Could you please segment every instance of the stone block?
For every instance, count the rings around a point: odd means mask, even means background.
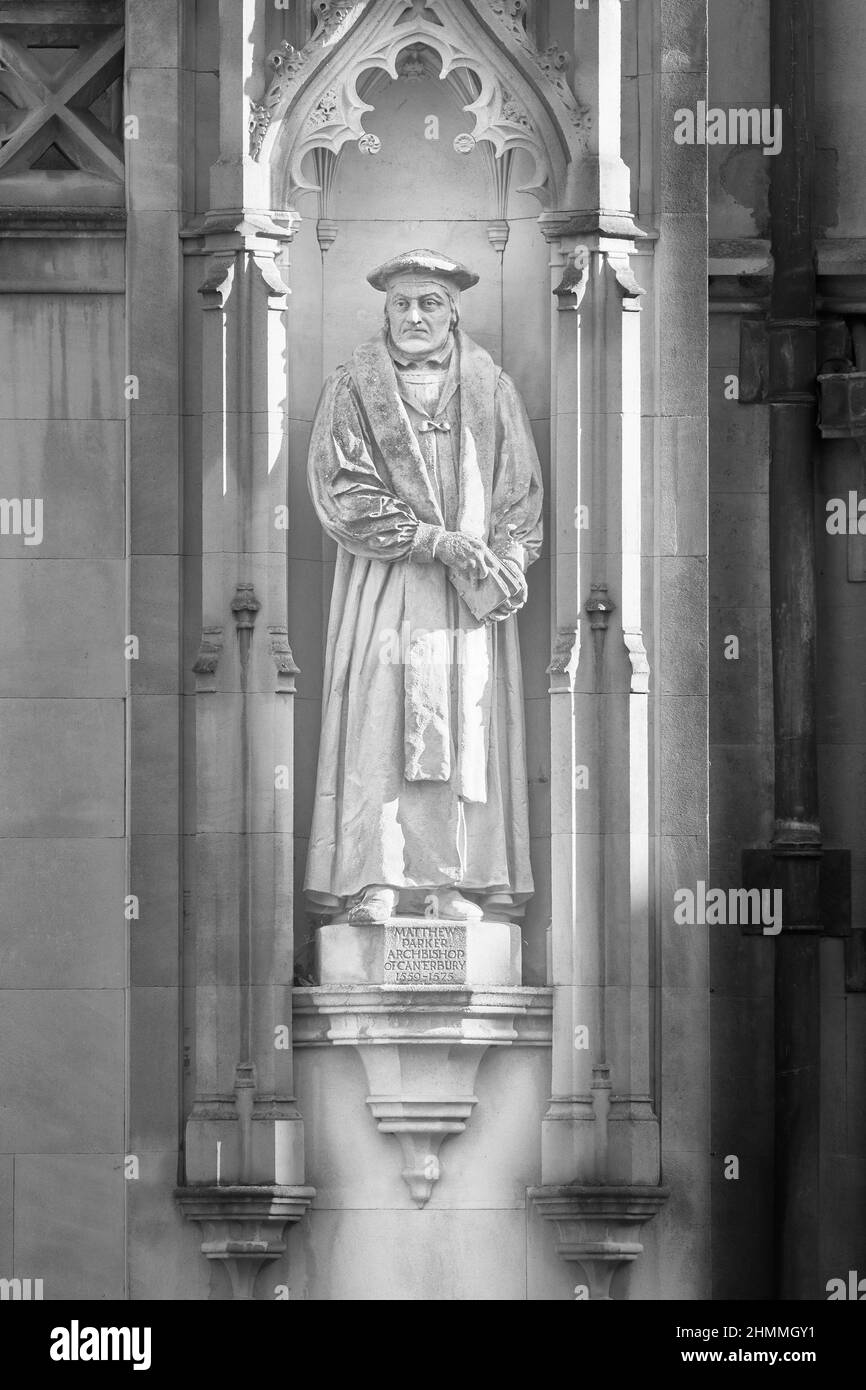
[[[711,785],[711,827],[714,846],[723,838],[732,838],[739,847],[769,842],[773,833],[773,747],[765,745],[714,745],[712,752]],[[736,880],[742,872],[736,859],[731,866]]]
[[[194,203],[197,210],[202,211],[210,207],[210,168],[219,159],[219,55],[217,51],[211,71],[203,70],[194,73],[195,108],[196,112],[195,169]],[[219,33],[219,21],[217,17],[212,26],[214,39]]]
[[[17,1157],[15,1172],[15,1272],[43,1278],[45,1300],[118,1301],[125,1297],[124,1155],[120,1152],[56,1154],[23,1153]]]
[[[818,735],[821,745],[853,745],[862,747],[866,741],[866,720],[859,695],[866,677],[866,647],[863,643],[863,609],[822,604],[817,647],[818,691]]]
[[[331,923],[319,929],[317,951],[320,984],[385,984],[516,985],[521,983],[520,928],[512,923],[489,921],[465,923],[450,922],[435,915],[423,918],[396,915],[387,924],[355,926],[348,923]]]
[[[709,372],[710,438],[710,488],[712,493],[750,494],[767,492],[769,483],[769,408],[764,406],[746,406],[725,398],[725,378],[739,374],[739,351],[737,346],[723,367]]]
[[[627,1295],[631,1301],[654,1300],[704,1301],[710,1299],[710,1208],[709,1165],[705,1146],[692,1147],[669,1141],[666,1135],[662,1158],[662,1181],[671,1191],[670,1197],[653,1220],[643,1227],[639,1238],[644,1246],[644,1253],[630,1270],[619,1276],[612,1294]]]
[[[549,696],[550,678],[547,670],[551,659],[549,611],[550,561],[544,554],[528,571],[527,579],[529,594],[526,605],[518,615],[518,629],[521,651],[524,697],[528,699],[536,697],[547,700]]]
[[[763,606],[730,608],[713,608],[710,613],[709,663],[710,669],[710,736],[712,744],[747,745],[772,744],[772,647],[769,609]]]
[[[0,541],[2,556],[46,559],[78,557],[104,563],[124,555],[124,431],[121,419],[103,420],[76,419],[54,420],[34,418],[3,422],[4,448],[0,464],[0,497],[42,499],[43,537],[39,547],[26,545],[24,536],[6,535]],[[119,404],[114,414],[123,414]]]
[[[711,559],[710,574],[710,605],[724,607],[747,607],[766,602],[769,588],[768,500],[766,495],[750,494],[713,494],[710,504],[710,533],[713,538],[724,538],[724,545],[718,545]]]
[[[126,170],[131,212],[176,210],[180,207],[179,150],[179,76],[174,67],[140,68],[134,65],[127,69],[125,112],[139,116],[139,139],[126,140]],[[167,37],[173,28],[170,24],[165,30]]]
[[[180,548],[181,483],[179,459],[179,421],[176,415],[143,414],[136,412],[130,420],[130,516],[132,553],[137,556],[178,555]]]
[[[705,992],[662,987],[662,1108],[661,1119],[665,1148],[670,1145],[706,1154],[709,1138],[709,1071],[707,1049],[710,1021],[708,999]],[[706,932],[711,928],[694,928]]]
[[[531,1200],[527,1197],[526,1214],[526,1289],[525,1298],[529,1301],[574,1301],[576,1284],[580,1281],[579,1271],[573,1263],[562,1258],[556,1252],[557,1231],[554,1223],[544,1218]]]
[[[172,1195],[177,1182],[177,1151],[144,1152],[139,1155],[139,1179],[127,1185],[127,1209],[129,1277],[129,1297],[134,1303],[144,1300],[203,1301],[215,1295],[224,1298],[225,1275],[201,1254],[201,1230],[197,1225],[184,1219]]]
[[[169,1150],[178,1144],[178,1116],[180,997],[177,988],[152,988],[132,987],[129,997],[130,1058],[129,1063],[129,1124],[127,1142],[131,1153],[147,1150]]]
[[[134,835],[178,833],[180,782],[179,775],[179,725],[180,701],[178,695],[137,694],[131,701],[130,726],[131,792],[130,833]]]
[[[524,700],[525,718],[526,754],[531,835],[538,836],[547,833],[550,827],[550,740],[549,697],[538,697]]]
[[[133,836],[131,847],[130,892],[138,896],[140,917],[129,924],[131,979],[136,986],[165,986],[178,984],[178,954],[179,933],[181,929],[180,870],[181,848],[175,835],[154,835]]]
[[[181,566],[177,556],[170,555],[132,556],[130,582],[131,593],[130,630],[139,640],[139,658],[129,662],[131,696],[177,694],[180,687],[179,657],[180,653],[180,620]]]
[[[675,894],[679,888],[689,888],[694,892],[698,881],[707,881],[707,850],[705,838],[693,836],[659,836],[659,933],[661,941],[661,960],[662,982],[673,989],[701,990],[707,988],[708,953],[705,927],[680,925],[674,922]]]
[[[678,221],[690,215],[698,215],[706,234],[707,149],[701,146],[676,145],[674,135],[677,125],[676,111],[687,109],[696,112],[697,102],[705,97],[702,77],[686,72],[669,71],[660,75],[657,99],[659,115],[660,145],[660,190],[664,217],[668,221],[673,217]]]
[[[0,879],[5,887],[0,913],[0,979],[5,989],[121,989],[125,983],[125,945],[128,928],[123,913],[125,886],[125,849],[121,838],[56,840],[0,838]]]
[[[740,1154],[746,1150],[768,1154],[772,1152],[773,1132],[773,1042],[771,998],[758,999],[745,997],[714,997],[711,1024],[711,1049],[714,1102],[713,1109],[712,1148],[725,1154]],[[711,930],[727,932],[732,929],[719,927]]]
[[[772,1149],[740,1144],[736,1155],[740,1161],[738,1179],[724,1177],[730,1150],[723,1145],[712,1154],[711,1198],[713,1218],[712,1298],[736,1301],[759,1301],[772,1299],[774,1287],[772,1260],[773,1225],[772,1168]]]
[[[530,840],[530,853],[535,889],[533,896],[527,904],[522,924],[522,939],[523,975],[524,983],[535,986],[545,986],[548,982],[548,963],[549,937],[552,918],[551,895],[551,872],[550,868],[551,848],[549,834],[543,834]]]
[[[86,293],[66,295],[5,294],[4,312],[0,326],[0,357],[8,365],[0,380],[0,420],[65,420],[120,419],[125,415],[122,378],[126,356],[122,297]],[[70,461],[64,458],[63,465],[67,469]]]
[[[659,421],[661,498],[658,507],[660,527],[658,546],[662,555],[705,556],[707,548],[706,492],[707,424],[704,416],[665,416]]]
[[[27,699],[9,698],[2,701],[4,737],[0,751],[0,837],[96,837],[123,834],[123,705],[121,699]]]
[[[661,669],[658,684],[663,695],[682,696],[704,696],[707,692],[707,630],[708,620],[707,597],[707,566],[705,558],[669,557],[659,559],[661,647]]]
[[[849,995],[846,1020],[847,1060],[846,1080],[848,1091],[846,1107],[847,1130],[846,1151],[853,1156],[866,1157],[866,1109],[860,1099],[866,1091],[866,994]]]
[[[167,312],[165,305],[175,303],[179,292],[180,254],[177,212],[162,210],[142,210],[137,213],[131,224],[128,240],[128,278],[135,309],[130,326],[131,341],[128,370],[139,378],[139,396],[132,404],[132,415],[176,415],[179,409],[180,374],[178,360],[178,321],[176,311]],[[120,360],[126,361],[125,349]]]
[[[123,1070],[124,1032],[122,991],[109,989],[39,990],[6,990],[0,1015],[0,1091],[4,1097],[0,1143],[0,1152],[30,1154],[73,1151],[81,1154],[115,1152],[121,1148],[123,1129]]]
[[[703,696],[690,696],[665,696],[660,699],[662,742],[661,767],[661,833],[673,835],[706,835],[708,806],[707,767],[707,701]]]
[[[120,560],[99,561],[53,559],[36,555],[32,549],[28,559],[0,559],[0,580],[6,600],[0,609],[0,645],[6,656],[0,676],[0,696],[19,696],[23,698],[123,696],[127,677],[123,650],[124,625],[123,596],[126,578]],[[0,558],[4,555],[6,536],[0,539]]]
[[[11,1277],[13,1272],[14,1233],[13,1210],[14,1182],[14,1155],[0,1155],[0,1266],[7,1278]]]
[[[170,68],[179,66],[179,27],[180,13],[174,0],[151,0],[146,7],[132,8],[127,19],[126,40],[127,62],[130,70]]]
[[[495,1211],[381,1210],[329,1211],[314,1207],[290,1239],[290,1298],[362,1301],[522,1301],[525,1296],[525,1213],[517,1210]]]
[[[659,347],[659,411],[664,415],[695,416],[695,402],[705,400],[707,385],[706,354],[701,343],[700,351],[696,347],[697,324],[705,322],[707,237],[705,216],[684,214],[675,216],[663,215],[661,221],[661,239],[658,246],[657,287],[664,306]],[[702,454],[701,473],[706,468]]]

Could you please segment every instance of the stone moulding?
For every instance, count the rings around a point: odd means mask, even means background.
[[[201,1185],[176,1189],[175,1197],[185,1218],[200,1225],[202,1237],[201,1248],[205,1257],[225,1269],[234,1300],[253,1300],[256,1280],[264,1265],[278,1260],[286,1253],[286,1229],[301,1220],[315,1195],[315,1188],[303,1186],[259,1185]]]
[[[551,989],[528,987],[449,988],[438,985],[353,985],[295,989],[293,1010],[294,1048],[336,1045],[356,1047],[368,1083],[367,1103],[381,1133],[393,1135],[401,1146],[403,1161],[402,1175],[415,1206],[424,1207],[441,1175],[439,1151],[445,1139],[463,1132],[477,1103],[474,1088],[479,1066],[488,1047],[551,1045]]]
[[[531,1188],[528,1194],[544,1218],[554,1223],[557,1230],[556,1249],[561,1258],[578,1266],[585,1278],[590,1301],[611,1301],[610,1287],[614,1276],[623,1265],[634,1262],[643,1252],[643,1246],[637,1238],[643,1225],[652,1219],[667,1201],[670,1193],[666,1187],[645,1185],[589,1185],[567,1184]]]
[[[543,204],[555,204],[564,196],[567,166],[585,153],[586,117],[549,55],[539,55],[530,41],[512,44],[493,34],[497,21],[486,9],[447,0],[427,0],[426,6],[408,6],[404,0],[384,0],[363,10],[358,5],[344,18],[351,23],[330,39],[326,57],[319,38],[300,53],[270,55],[279,75],[250,113],[251,157],[271,166],[274,205],[291,205],[299,193],[318,188],[302,167],[306,156],[324,147],[337,155],[345,143],[370,141],[362,123],[373,107],[359,95],[359,84],[366,73],[378,68],[397,81],[401,56],[422,46],[438,56],[443,81],[466,69],[475,75],[478,94],[464,102],[464,110],[474,118],[474,128],[458,137],[457,151],[488,141],[499,159],[518,147],[530,152],[534,170],[521,190],[533,192]]]

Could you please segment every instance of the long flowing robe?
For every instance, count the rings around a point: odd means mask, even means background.
[[[324,385],[309,444],[308,483],[318,517],[339,545],[327,637],[320,750],[305,887],[311,900],[333,908],[372,883],[410,890],[451,885],[475,893],[504,893],[520,904],[534,891],[530,863],[522,682],[516,615],[491,624],[474,619],[435,553],[436,528],[474,533],[498,553],[528,567],[540,551],[542,490],[538,460],[526,412],[511,380],[482,348],[458,330],[437,407],[426,392],[403,384],[383,334],[360,346]]]

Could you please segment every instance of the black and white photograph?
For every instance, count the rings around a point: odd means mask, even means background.
[[[854,1324],[844,1310],[787,1307],[866,1299],[866,0],[0,0],[0,1298],[4,1328],[32,1326],[26,1365],[60,1376],[99,1362],[165,1375],[174,1325],[210,1371],[224,1369],[215,1303],[605,1303],[620,1307],[534,1313],[626,1371],[707,1363],[829,1366]],[[268,1359],[300,1323],[277,1309],[248,1323]]]

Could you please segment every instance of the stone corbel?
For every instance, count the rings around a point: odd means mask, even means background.
[[[549,693],[573,693],[575,678],[580,658],[580,627],[563,627],[557,630],[550,662],[547,672],[551,678]]]
[[[550,990],[530,987],[444,988],[435,985],[411,986],[344,985],[294,990],[294,1048],[334,1045],[355,1047],[363,1065],[369,1092],[366,1100],[380,1132],[396,1137],[403,1156],[402,1177],[417,1208],[424,1208],[442,1174],[439,1153],[444,1140],[464,1132],[477,1101],[473,1091],[480,1064],[488,1048],[515,1045],[550,1046]]]
[[[220,625],[203,628],[198,654],[192,669],[196,679],[196,693],[208,693],[216,690],[215,680],[217,667],[223,647],[223,629]]]
[[[220,1186],[211,1185],[179,1188],[174,1193],[179,1206],[187,1219],[198,1224],[202,1234],[201,1249],[205,1257],[225,1269],[234,1300],[253,1300],[257,1276],[265,1265],[277,1261],[285,1254],[287,1230],[302,1218],[315,1195],[315,1190],[311,1187],[268,1185]]]
[[[287,628],[282,626],[268,626],[271,654],[277,671],[277,692],[282,693],[294,694],[296,689],[295,678],[300,673],[300,669],[295,662],[289,641]]]
[[[621,1267],[636,1260],[643,1251],[643,1246],[637,1238],[643,1226],[654,1217],[669,1198],[669,1189],[658,1186],[599,1186],[569,1184],[530,1189],[530,1197],[544,1218],[554,1223],[557,1231],[556,1249],[561,1258],[577,1266],[586,1283],[576,1285],[575,1298],[593,1301],[612,1301],[610,1289],[613,1278]]]

